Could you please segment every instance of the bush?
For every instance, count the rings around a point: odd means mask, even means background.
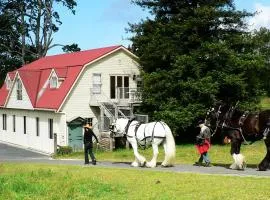
[[[57,154],[61,154],[61,155],[73,153],[71,152],[73,151],[72,147],[68,146],[58,146],[57,150]]]

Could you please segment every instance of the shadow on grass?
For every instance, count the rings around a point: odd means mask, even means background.
[[[231,164],[217,163],[213,163],[211,164],[215,167],[224,167],[222,168],[231,169],[229,168]],[[122,164],[131,165],[132,162],[128,162],[124,161],[120,162],[122,161],[114,161],[116,162],[112,162],[112,164]],[[247,168],[257,169],[258,168],[257,164],[247,164],[246,167]],[[162,162],[157,162],[157,166],[160,166]],[[178,163],[177,165],[176,163],[176,167],[178,165],[182,165]],[[142,167],[144,167],[143,165]]]
[[[124,164],[131,165],[132,162],[122,161],[114,161],[116,162],[112,162],[112,164]],[[161,165],[162,162],[157,162],[157,166]],[[143,165],[143,167],[144,167],[144,166]]]

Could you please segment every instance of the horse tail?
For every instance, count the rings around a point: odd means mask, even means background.
[[[167,124],[163,122],[161,122],[164,127],[165,131],[165,136],[166,138],[164,142],[165,154],[165,161],[167,162],[166,165],[169,166],[173,166],[175,159],[175,151],[176,153],[175,142],[174,137],[171,130]]]

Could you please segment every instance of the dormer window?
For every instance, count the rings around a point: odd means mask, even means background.
[[[50,80],[50,88],[55,88],[53,89],[57,88],[57,83],[58,81],[56,76],[52,76]]]
[[[20,79],[17,79],[16,84],[17,89],[16,87],[17,94],[17,100],[22,100],[22,84]]]

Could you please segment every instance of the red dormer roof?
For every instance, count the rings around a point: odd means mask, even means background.
[[[4,85],[3,83],[1,90],[0,88],[0,107],[3,106],[4,106],[5,102],[9,92],[6,88],[6,84],[4,81]]]
[[[113,46],[109,47],[95,49],[84,51],[51,56],[47,56],[26,65],[13,72],[9,72],[9,75],[13,81],[16,71],[18,71],[28,95],[34,108],[39,109],[49,109],[58,110],[71,89],[77,78],[85,65],[89,63],[93,62],[113,52],[122,46]],[[64,78],[64,80],[60,87],[56,89],[52,89],[49,87],[48,80],[52,70],[53,68],[59,78]],[[4,107],[7,100],[9,91],[6,89],[5,82],[0,91],[0,107]]]

